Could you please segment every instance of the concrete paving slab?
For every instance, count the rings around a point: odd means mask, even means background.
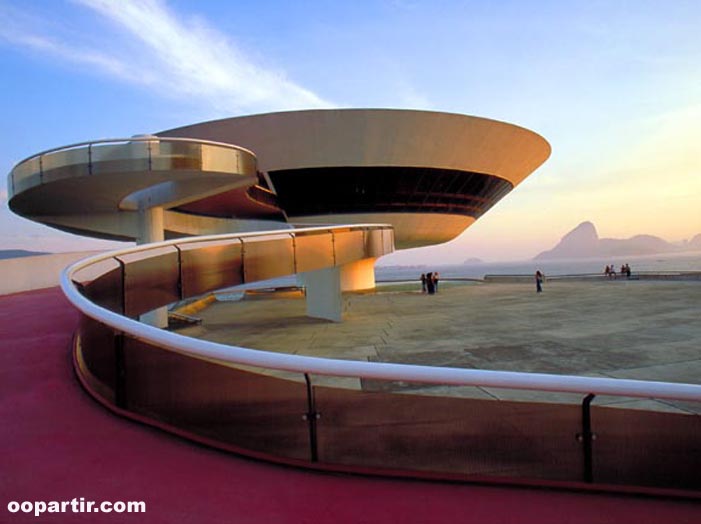
[[[536,294],[534,285],[523,283],[474,283],[443,286],[438,294],[429,296],[410,286],[381,286],[376,292],[345,295],[346,312],[342,323],[306,318],[304,298],[288,294],[276,299],[273,293],[233,302],[218,302],[199,312],[203,325],[181,329],[181,334],[266,350],[332,358],[483,369],[701,383],[701,282],[610,281],[578,282],[546,282],[544,293]],[[545,400],[550,394],[474,388],[457,389],[449,387],[325,378],[323,383],[365,389],[430,394],[452,391],[455,395],[520,400]],[[701,412],[696,403],[677,403],[597,397],[597,404],[618,404],[632,407]],[[555,401],[580,402],[579,396],[560,395]]]

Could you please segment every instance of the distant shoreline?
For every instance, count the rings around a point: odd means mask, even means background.
[[[4,250],[0,250],[0,260],[10,259],[15,258],[21,258],[31,256],[49,255],[53,253],[46,252],[32,251],[21,249],[8,249]]]
[[[587,273],[546,276],[546,281],[599,282],[617,282],[652,281],[701,281],[701,271],[662,271],[658,272],[641,272],[633,275],[629,278],[619,276],[615,278],[610,278],[601,273]],[[440,281],[447,282],[505,283],[511,283],[532,282],[534,278],[532,274],[485,274],[482,278],[474,277],[443,277]],[[376,284],[411,284],[420,282],[418,278],[414,279],[381,279],[377,278]]]

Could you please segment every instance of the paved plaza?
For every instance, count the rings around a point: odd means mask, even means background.
[[[183,334],[219,342],[265,350],[321,357],[439,366],[694,383],[701,383],[701,282],[621,281],[546,282],[543,294],[536,294],[534,283],[442,283],[438,295],[423,295],[414,284],[380,286],[376,292],[345,295],[345,320],[339,324],[305,317],[305,300],[299,292],[250,294],[238,301],[216,301],[197,313],[203,324],[178,331]],[[582,396],[472,387],[448,387],[340,378],[314,377],[315,383],[345,387],[424,394],[446,394],[482,398],[579,402]],[[597,404],[701,413],[701,405],[693,403],[599,397]]]

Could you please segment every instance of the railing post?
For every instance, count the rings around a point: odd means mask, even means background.
[[[307,413],[303,415],[303,420],[307,421],[309,429],[310,455],[311,462],[318,462],[317,431],[317,421],[320,417],[320,415],[316,410],[314,394],[314,390],[308,373],[304,374],[306,384],[307,394]]]
[[[591,423],[591,403],[596,396],[593,394],[589,394],[582,400],[582,432],[576,435],[577,440],[582,443],[583,451],[583,473],[584,481],[588,483],[593,483],[593,456],[592,443],[596,438],[596,434],[592,432]]]
[[[114,256],[114,260],[119,264],[121,271],[121,289],[120,291],[121,309],[120,313],[124,316],[126,316],[126,276],[125,263],[120,259]]]
[[[182,253],[181,248],[177,245],[172,246],[177,250],[178,272],[178,281],[177,286],[179,298],[181,301],[184,299],[183,292],[183,286],[182,263]]]
[[[239,237],[238,240],[240,244],[241,248],[241,270],[240,268],[241,276],[241,283],[246,283],[246,247],[245,243],[243,239]]]

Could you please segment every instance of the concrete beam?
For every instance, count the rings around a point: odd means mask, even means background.
[[[139,218],[138,222],[139,228],[137,244],[143,244],[156,242],[160,242],[164,240],[164,211],[162,207],[150,207],[148,208],[140,208],[138,212]],[[167,306],[163,306],[144,314],[140,315],[140,321],[158,328],[166,328],[168,325],[168,313]]]
[[[341,322],[343,313],[343,300],[342,293],[346,291],[354,291],[374,289],[375,285],[374,266],[376,258],[369,258],[340,266],[302,273],[300,275],[301,284],[305,287],[306,291],[307,316],[329,320],[336,322]]]

